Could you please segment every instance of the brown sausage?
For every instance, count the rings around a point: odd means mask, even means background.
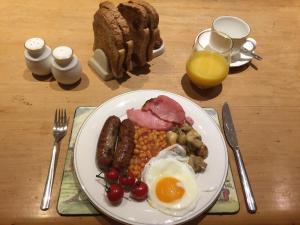
[[[130,120],[126,119],[121,123],[119,134],[118,137],[118,142],[117,147],[114,154],[113,165],[115,167],[121,171],[126,170],[129,165],[133,152],[135,146],[134,142],[134,138],[135,130],[134,125]]]
[[[99,168],[105,170],[111,165],[113,160],[113,156],[118,136],[119,130],[121,123],[120,119],[116,116],[110,116],[105,122],[105,123],[101,131],[98,141],[96,155],[96,162]]]

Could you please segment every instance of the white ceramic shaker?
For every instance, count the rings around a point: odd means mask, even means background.
[[[42,38],[36,37],[26,40],[26,41],[24,45],[25,49],[24,54],[26,64],[28,68],[34,75],[38,75],[42,76],[49,75],[51,72],[51,66],[53,58],[52,57],[51,52],[51,48],[45,44],[45,42]]]
[[[59,46],[54,49],[52,53],[54,60],[53,60],[51,69],[52,73],[55,78],[59,83],[68,85],[73,84],[80,80],[82,72],[81,66],[77,57],[74,53],[73,55],[73,51],[70,47],[64,46]]]

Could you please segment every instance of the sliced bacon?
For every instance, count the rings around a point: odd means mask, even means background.
[[[192,126],[194,122],[194,120],[190,117],[188,115],[185,119],[188,124]]]
[[[156,98],[153,98],[146,101],[142,108],[142,110],[146,111],[150,111],[154,114],[161,119],[169,122],[173,122],[179,124],[183,124],[185,121],[185,113],[182,107],[179,103],[165,95],[160,95]]]
[[[129,120],[142,127],[146,127],[151,129],[160,130],[171,130],[174,126],[174,124],[170,122],[166,121],[163,120],[154,115],[151,111],[145,111],[138,109],[131,109],[127,110],[127,116]]]

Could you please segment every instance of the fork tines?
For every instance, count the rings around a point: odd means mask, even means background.
[[[54,125],[57,126],[65,126],[67,123],[67,118],[66,109],[56,109],[55,114]]]

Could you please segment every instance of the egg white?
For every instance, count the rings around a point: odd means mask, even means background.
[[[159,157],[152,158],[149,162],[145,167],[143,173],[143,179],[147,184],[149,188],[148,197],[148,201],[151,206],[161,211],[166,214],[174,216],[182,216],[191,211],[195,208],[199,195],[196,180],[196,176],[193,170],[187,163],[180,161],[174,157],[173,157],[168,154],[163,157]],[[177,179],[181,184],[185,191],[185,192],[181,199],[168,203],[160,201],[156,195],[156,186],[159,180],[165,177],[172,177]]]

